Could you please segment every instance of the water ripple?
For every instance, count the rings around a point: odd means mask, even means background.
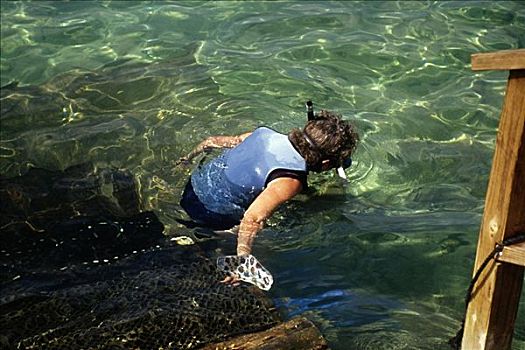
[[[334,349],[403,348],[434,349],[455,332],[460,314],[462,292],[469,276],[507,76],[505,72],[472,72],[469,65],[471,53],[525,47],[525,7],[522,2],[405,1],[259,2],[135,2],[124,1],[74,2],[1,2],[1,60],[0,171],[5,177],[24,173],[29,167],[64,168],[87,160],[104,167],[128,168],[137,177],[146,208],[156,210],[166,226],[176,228],[177,205],[187,174],[173,169],[176,160],[208,135],[242,133],[264,124],[283,132],[304,125],[303,101],[312,98],[318,108],[332,109],[355,122],[362,140],[344,186],[332,172],[312,177],[309,192],[278,212],[256,243],[257,252],[277,275],[276,293],[290,313],[309,312],[318,320]],[[523,344],[523,334],[518,334],[515,347]]]

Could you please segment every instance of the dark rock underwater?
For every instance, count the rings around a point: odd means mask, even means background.
[[[152,348],[192,349],[239,334],[265,329],[277,323],[279,319],[274,307],[254,288],[231,288],[217,283],[222,278],[209,254],[198,245],[180,246],[173,243],[163,235],[163,225],[153,212],[142,211],[133,176],[125,171],[94,168],[91,164],[82,164],[59,172],[33,168],[23,176],[0,179],[0,237],[2,244],[0,259],[1,298],[0,305],[1,348],[67,349],[72,348],[98,349],[113,348]]]

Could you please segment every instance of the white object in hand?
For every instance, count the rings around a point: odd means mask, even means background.
[[[256,285],[259,288],[266,291],[270,290],[273,283],[273,278],[270,272],[260,264],[256,258],[252,255],[242,255],[240,256],[234,255],[222,256],[216,259],[218,268],[229,276],[236,277],[240,280]]]

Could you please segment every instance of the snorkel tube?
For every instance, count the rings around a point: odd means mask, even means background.
[[[314,120],[316,119],[314,115],[313,108],[313,104],[311,100],[308,100],[306,103],[307,115],[308,121]]]

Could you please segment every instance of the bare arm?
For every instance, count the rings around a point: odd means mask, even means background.
[[[240,225],[237,242],[237,255],[244,255],[251,254],[252,247],[256,234],[262,229],[264,222],[278,207],[278,206],[292,198],[302,190],[302,182],[293,178],[281,177],[270,182],[265,190],[258,196],[245,213]],[[227,276],[220,282],[236,286],[240,283],[238,276]]]
[[[185,161],[189,161],[200,154],[214,148],[232,148],[240,143],[252,133],[250,132],[235,136],[212,136],[207,138],[203,141],[196,147],[185,157],[181,157],[178,163]]]
[[[237,242],[237,255],[251,254],[252,246],[256,235],[262,228],[265,220],[270,217],[273,213],[280,205],[289,200],[299,193],[302,189],[302,184],[300,180],[287,177],[281,177],[270,182],[265,190],[258,196],[245,213],[243,218],[240,224]]]

